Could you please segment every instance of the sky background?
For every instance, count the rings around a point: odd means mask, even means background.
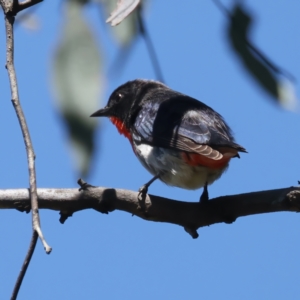
[[[198,229],[199,239],[193,240],[181,227],[169,224],[149,222],[119,211],[104,215],[92,210],[76,213],[62,226],[59,222],[59,212],[40,210],[42,228],[47,241],[53,248],[52,254],[46,255],[39,240],[19,294],[19,299],[241,299],[295,299],[299,297],[300,245],[300,219],[297,213],[274,213],[239,218],[232,225],[220,224]],[[204,102],[222,114],[234,132],[237,142],[246,148],[249,153],[233,160],[227,172],[209,188],[210,197],[289,187],[297,184],[300,179],[299,138],[300,114],[287,111],[273,104],[271,99],[245,71],[231,49],[226,37],[227,20],[212,1],[162,1],[154,0],[149,3],[146,14],[146,24],[154,43],[166,83],[172,88]],[[21,100],[31,134],[36,156],[37,186],[46,188],[77,188],[77,178],[69,152],[66,133],[56,112],[50,83],[54,52],[61,24],[61,7],[59,1],[44,1],[34,11],[40,22],[39,31],[30,31],[20,26],[16,28],[15,45],[15,60]],[[244,3],[257,18],[251,36],[254,43],[278,65],[287,70],[297,78],[296,93],[300,95],[299,81],[300,75],[299,1],[250,0]],[[98,151],[94,159],[94,167],[88,182],[94,185],[135,190],[150,179],[150,175],[136,159],[127,140],[119,134],[109,121],[105,119],[97,136]],[[28,188],[27,160],[21,132],[12,106],[5,64],[5,46],[4,24],[0,21],[0,82],[1,90],[0,135],[1,139],[0,174],[2,189]],[[32,235],[31,215],[12,210],[1,210],[0,215],[0,299],[9,299]],[[104,102],[99,103],[99,108],[105,104],[111,92],[122,83],[137,78],[156,79],[143,39],[139,39],[119,76],[107,78],[105,83]],[[107,72],[117,54],[117,45],[96,11],[90,9],[87,13],[90,24],[103,51],[103,67]],[[152,194],[184,201],[198,201],[202,190],[188,191],[155,182],[149,190]],[[234,2],[223,0],[228,8]]]

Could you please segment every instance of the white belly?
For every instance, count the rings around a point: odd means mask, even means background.
[[[227,166],[221,169],[213,169],[202,166],[191,166],[178,156],[177,152],[173,150],[150,146],[146,144],[135,145],[134,143],[133,147],[137,157],[143,165],[152,175],[156,175],[160,174],[160,179],[168,185],[180,187],[186,189],[197,189],[203,187],[206,183],[210,184],[219,178],[226,169]]]

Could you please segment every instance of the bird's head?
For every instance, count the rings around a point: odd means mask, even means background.
[[[97,111],[90,116],[93,117],[115,117],[119,119],[124,123],[128,123],[137,112],[140,108],[142,103],[147,100],[147,96],[150,90],[157,88],[157,86],[165,86],[161,83],[156,81],[136,79],[137,80],[130,81],[120,86],[114,90],[109,98],[107,105],[103,108]]]

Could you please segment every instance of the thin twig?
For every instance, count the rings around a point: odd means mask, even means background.
[[[164,79],[156,53],[152,42],[149,34],[144,23],[144,21],[142,15],[142,9],[140,4],[137,9],[137,15],[140,33],[143,37],[145,41],[147,49],[148,49],[150,59],[154,68],[154,72],[155,72],[157,80],[158,80],[164,83]]]
[[[32,236],[30,243],[29,248],[24,261],[18,277],[16,282],[12,293],[11,300],[13,300],[17,299],[17,296],[24,277],[31,259],[34,252],[38,237],[38,235],[36,231],[33,231]]]
[[[20,11],[37,3],[41,2],[41,0],[26,1],[20,4],[17,0],[9,1],[1,0],[0,4],[5,15],[6,41],[6,66],[8,73],[11,91],[11,97],[12,103],[15,109],[22,133],[26,149],[27,155],[29,174],[30,193],[32,213],[32,218],[33,234],[27,254],[13,291],[12,299],[16,299],[20,287],[36,245],[37,235],[40,238],[45,249],[46,253],[50,253],[52,249],[46,242],[41,231],[38,209],[38,202],[36,182],[35,161],[35,156],[27,124],[20,102],[19,98],[17,81],[14,63],[14,29],[13,27],[15,19],[15,15]]]
[[[219,0],[212,0],[222,13],[229,18],[231,18],[231,15],[229,11],[225,6],[226,5],[222,4]]]
[[[42,234],[40,227],[40,223],[38,211],[38,201],[36,189],[35,157],[33,146],[31,140],[29,131],[23,111],[20,103],[19,98],[16,75],[14,65],[14,37],[13,24],[15,19],[13,15],[8,12],[5,17],[6,33],[6,47],[7,51],[6,66],[8,73],[10,83],[12,99],[12,103],[15,109],[20,125],[23,136],[26,149],[27,153],[28,167],[29,171],[29,178],[31,198],[32,218],[33,225],[33,229],[37,232],[40,238],[47,253],[51,253],[51,248],[46,242]]]
[[[15,16],[18,12],[19,12],[30,7],[39,3],[43,1],[44,0],[27,0],[20,3],[19,2],[18,0],[13,0],[13,12]]]

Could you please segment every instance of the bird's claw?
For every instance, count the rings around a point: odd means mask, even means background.
[[[144,200],[148,192],[148,187],[145,183],[145,185],[141,186],[138,191],[139,192],[138,194],[138,198],[142,200],[143,198]]]
[[[148,191],[148,186],[149,185],[145,184],[139,188],[138,193],[138,203],[137,210],[142,212],[146,213],[147,211],[145,203],[146,203],[146,198]]]
[[[139,198],[141,196],[145,197],[148,192],[148,186],[145,184],[143,185],[139,188]]]

